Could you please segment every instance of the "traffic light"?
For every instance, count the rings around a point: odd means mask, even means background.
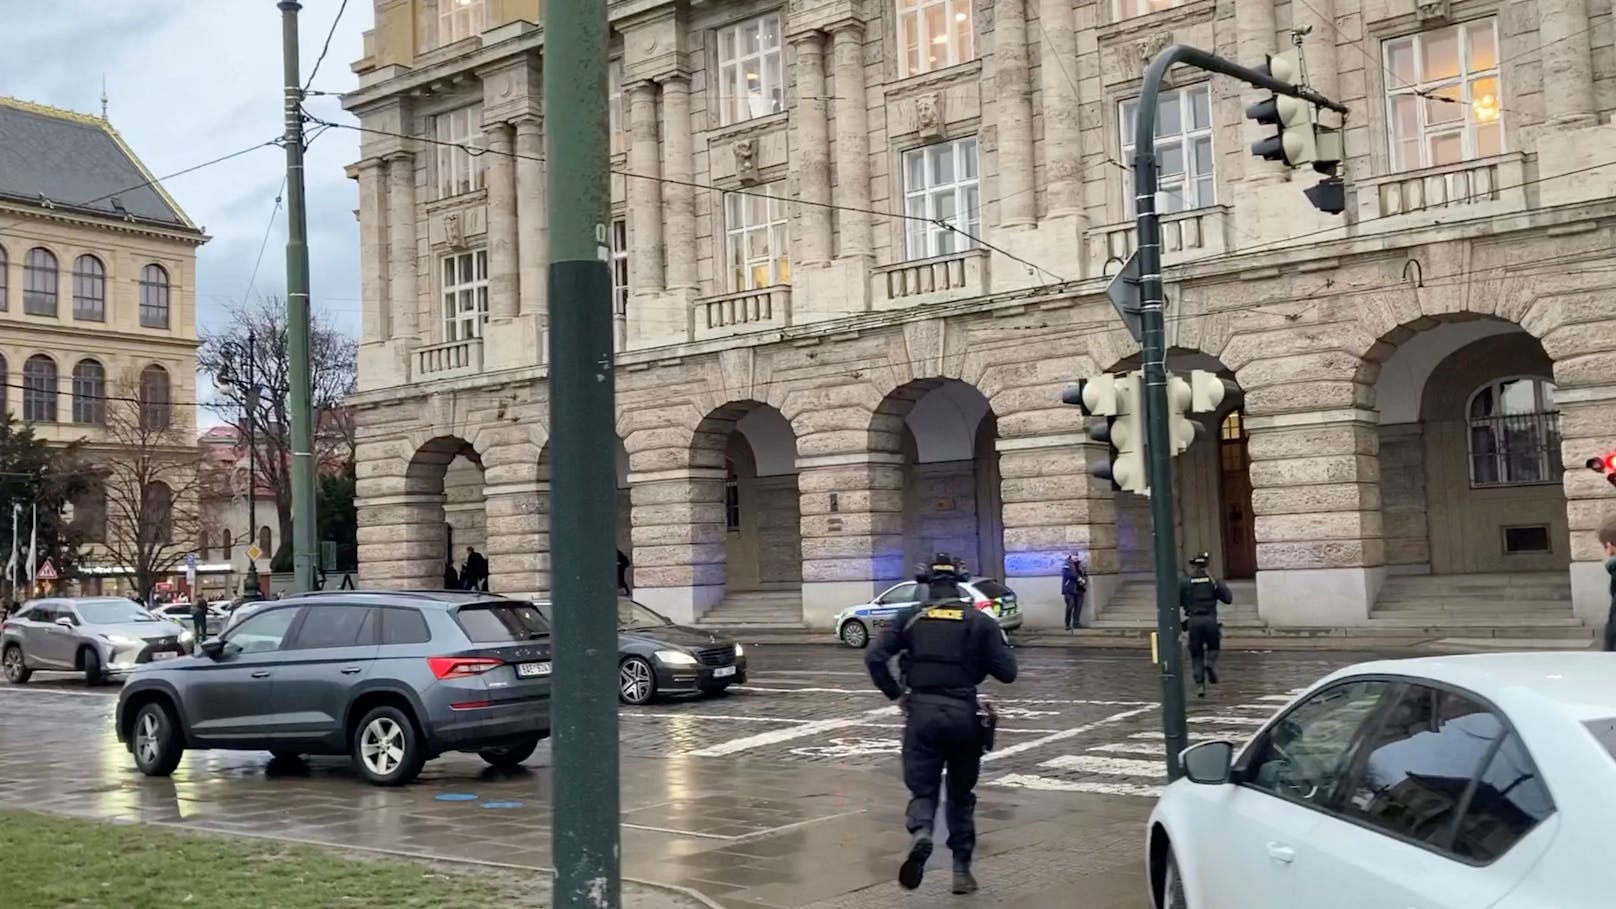
[[[1078,406],[1085,416],[1115,416],[1115,377],[1109,374],[1102,374],[1097,376],[1081,379],[1077,385],[1063,391],[1062,398],[1064,403]]]
[[[1105,417],[1105,422],[1094,421],[1086,430],[1091,439],[1108,444],[1112,448],[1110,463],[1094,467],[1090,472],[1093,477],[1110,481],[1119,489],[1148,494],[1148,480],[1143,448],[1144,436],[1142,389],[1141,377],[1135,372],[1117,375],[1104,374],[1083,379],[1062,393],[1063,403],[1080,407],[1085,417]]]
[[[1234,383],[1208,370],[1191,370],[1189,382],[1191,390],[1191,412],[1200,413],[1211,413],[1216,411],[1228,395],[1237,389]]]
[[[1304,190],[1304,195],[1314,207],[1325,213],[1340,214],[1345,210],[1345,188],[1339,173],[1344,156],[1344,144],[1340,130],[1330,127],[1316,126],[1314,131],[1315,141],[1315,158],[1312,163],[1313,169],[1327,177],[1314,186]]]
[[[1600,456],[1587,459],[1585,466],[1589,469],[1602,474],[1611,485],[1616,486],[1616,450]]]
[[[1274,93],[1264,100],[1248,106],[1245,115],[1262,125],[1278,127],[1274,134],[1251,144],[1253,154],[1266,160],[1281,161],[1291,167],[1312,163],[1317,153],[1314,129],[1312,103],[1294,97]],[[1289,84],[1296,83],[1301,73],[1299,49],[1269,56],[1263,71],[1273,79]]]
[[[1189,417],[1193,397],[1192,384],[1176,374],[1169,374],[1167,378],[1168,432],[1171,452],[1175,456],[1187,450],[1195,440],[1199,430],[1198,424]]]

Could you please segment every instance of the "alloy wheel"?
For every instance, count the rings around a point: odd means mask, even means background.
[[[16,682],[21,675],[23,668],[23,658],[20,648],[12,647],[7,649],[4,660],[4,670],[8,681]]]
[[[653,683],[651,669],[643,660],[631,659],[624,662],[620,668],[620,691],[624,700],[634,704],[643,703],[649,696]]]
[[[861,622],[853,621],[844,626],[843,633],[844,642],[855,649],[864,647],[867,643],[868,632]]]
[[[154,764],[157,760],[160,748],[158,717],[154,711],[147,711],[138,718],[135,740],[136,751],[141,763],[148,766]]]
[[[402,764],[405,753],[405,739],[404,732],[400,725],[388,717],[378,717],[365,727],[360,740],[361,756],[367,768],[378,776],[388,776]]]

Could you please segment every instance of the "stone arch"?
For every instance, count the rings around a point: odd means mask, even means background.
[[[416,563],[413,567],[397,566],[395,572],[401,585],[427,589],[444,587],[447,567],[454,564],[458,572],[465,567],[468,547],[474,548],[486,558],[488,525],[484,485],[484,455],[469,440],[452,434],[432,437],[416,448],[406,469],[406,493],[398,504],[407,523],[405,552],[399,555]]]
[[[550,493],[553,479],[551,446],[547,442],[539,447],[530,468],[535,478],[533,483],[523,485],[521,494],[515,488],[510,493],[521,498],[501,506],[501,510],[519,515],[521,547],[532,555],[523,568],[529,575],[536,592],[548,593],[551,588],[551,543],[553,510]],[[623,438],[618,434],[612,454],[615,472],[615,493],[613,507],[615,522],[615,544],[617,551],[632,557],[634,549],[630,511],[629,455]],[[622,578],[632,587],[632,568]]]
[[[702,505],[697,514],[704,524],[693,532],[693,540],[703,541],[710,575],[721,575],[725,608],[761,608],[762,601],[799,596],[802,582],[802,535],[797,469],[798,446],[795,428],[775,406],[751,399],[723,403],[706,414],[690,435],[688,457],[693,507]]]

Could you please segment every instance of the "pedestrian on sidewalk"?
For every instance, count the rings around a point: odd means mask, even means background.
[[[1217,612],[1219,603],[1232,604],[1232,593],[1225,583],[1209,575],[1209,553],[1202,552],[1190,560],[1190,576],[1180,579],[1179,604],[1185,616],[1184,625],[1188,633],[1193,678],[1197,686],[1197,696],[1205,697],[1207,683],[1217,684],[1219,680],[1216,669],[1221,647],[1221,627]]]
[[[1006,635],[993,617],[972,607],[958,585],[970,579],[962,565],[941,552],[915,578],[929,589],[924,601],[889,624],[866,654],[865,662],[874,684],[903,710],[905,721],[902,749],[904,781],[912,796],[906,812],[906,827],[911,836],[910,850],[899,871],[899,884],[910,891],[919,887],[933,847],[933,830],[946,768],[946,818],[949,829],[948,846],[953,854],[953,894],[969,894],[979,889],[970,869],[976,841],[974,821],[975,793],[983,753],[992,747],[993,710],[979,701],[976,688],[990,674],[1005,684],[1015,681],[1018,666]],[[899,656],[904,675],[902,684],[892,675],[890,661]]]
[[[446,561],[444,576],[444,588],[448,590],[456,590],[461,588],[459,576],[452,561]]]
[[[192,610],[193,632],[193,651],[199,654],[202,643],[207,637],[208,606],[205,599],[198,596],[193,604]]]
[[[631,565],[629,557],[622,549],[617,549],[617,580],[618,592],[622,595],[627,596],[631,594],[627,579],[627,573]]]
[[[486,591],[490,571],[487,559],[472,546],[468,546],[466,559],[461,570],[461,579],[464,589],[474,591]]]
[[[1081,614],[1088,581],[1086,572],[1079,553],[1073,552],[1062,567],[1062,584],[1061,591],[1066,604],[1065,619],[1065,628],[1069,633],[1082,626]]]
[[[1598,537],[1606,557],[1604,565],[1607,572],[1611,577],[1609,588],[1610,602],[1603,639],[1603,650],[1607,652],[1616,652],[1616,516],[1606,520],[1598,531]]]

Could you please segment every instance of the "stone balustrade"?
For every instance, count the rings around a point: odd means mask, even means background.
[[[790,324],[791,285],[776,285],[769,287],[723,294],[695,301],[693,310],[692,340],[700,340],[786,327]]]
[[[1360,229],[1366,232],[1405,228],[1440,219],[1487,217],[1516,213],[1526,209],[1526,156],[1518,152],[1454,164],[1367,178],[1359,182],[1357,206]]]
[[[446,342],[418,348],[414,352],[412,381],[425,381],[479,374],[483,371],[484,359],[484,345],[481,337],[465,340]]]
[[[1160,219],[1163,265],[1171,265],[1224,254],[1231,250],[1230,207],[1221,205],[1162,215]],[[1094,228],[1089,235],[1089,259],[1096,274],[1105,270],[1106,263],[1114,259],[1125,261],[1137,248],[1136,221],[1130,221]]]
[[[965,299],[984,294],[988,291],[989,259],[985,250],[973,249],[958,253],[876,267],[872,272],[872,300],[876,308],[903,308],[945,301]]]

